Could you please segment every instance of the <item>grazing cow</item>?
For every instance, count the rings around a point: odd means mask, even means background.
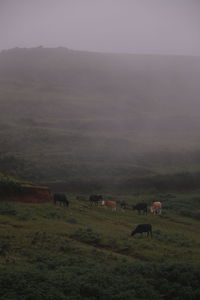
[[[161,210],[162,206],[161,202],[153,202],[150,208],[150,211],[154,214],[161,214]]]
[[[55,206],[58,201],[60,203],[60,207],[62,205],[67,207],[69,206],[69,202],[65,194],[63,193],[55,193],[53,197],[54,202]]]
[[[115,201],[102,201],[102,205],[106,207],[111,207],[112,209],[112,210],[116,211],[117,206],[117,202]]]
[[[120,206],[122,211],[125,212],[125,210],[132,210],[132,206],[130,206],[124,201],[123,201],[119,203]]]
[[[142,213],[147,215],[147,203],[143,202],[139,203],[137,203],[137,204],[132,206],[133,210],[137,210],[140,215],[142,210],[144,212]]]
[[[149,232],[150,233],[152,239],[152,225],[150,224],[141,224],[139,225],[132,231],[131,236],[133,236],[137,233],[141,233],[142,234],[143,232],[147,232],[147,236],[149,236]]]
[[[102,201],[103,200],[103,196],[101,195],[91,195],[89,198],[89,200],[92,206],[93,204],[98,205],[99,201]]]
[[[125,201],[124,200],[120,202],[120,206],[122,209],[126,209],[128,205],[127,205]]]

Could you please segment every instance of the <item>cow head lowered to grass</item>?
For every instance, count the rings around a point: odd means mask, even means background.
[[[133,236],[137,233],[141,233],[142,234],[143,232],[147,232],[147,236],[149,236],[149,233],[152,238],[152,225],[150,224],[140,224],[132,231],[131,236]]]

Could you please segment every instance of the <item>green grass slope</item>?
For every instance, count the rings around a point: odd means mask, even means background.
[[[90,207],[87,201],[77,201],[73,195],[70,196],[70,208],[65,208],[51,204],[27,204],[7,202],[0,202],[0,234],[1,238],[0,247],[0,277],[1,283],[0,298],[12,300],[21,299],[122,299],[198,299],[200,295],[199,281],[200,275],[200,238],[199,234],[200,226],[199,220],[193,215],[183,216],[181,211],[190,205],[190,212],[200,210],[199,195],[195,194],[178,194],[176,195],[152,195],[150,199],[149,195],[131,196],[106,196],[111,199],[120,200],[125,199],[129,204],[137,202],[142,198],[152,200],[162,196],[163,212],[162,216],[146,215],[148,216],[139,215],[133,211],[112,211],[103,207]],[[153,227],[153,239],[138,235],[134,237],[129,236],[136,224],[151,223]]]

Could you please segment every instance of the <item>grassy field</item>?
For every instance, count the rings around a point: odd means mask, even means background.
[[[143,195],[123,196],[116,196],[106,195],[107,199],[126,200],[130,205],[144,199],[150,203],[153,199],[162,198],[163,212],[161,216],[148,214],[147,216],[139,215],[134,211],[123,211],[119,209],[115,212],[103,207],[90,207],[87,200],[78,201],[74,195],[70,195],[70,208],[65,208],[48,203],[44,204],[27,204],[7,202],[0,202],[0,230],[1,242],[0,246],[1,282],[0,299],[125,299],[198,299],[200,294],[199,284],[200,248],[200,238],[199,234],[200,226],[196,213],[200,210],[200,193],[194,194]],[[153,227],[153,239],[138,235],[131,238],[130,234],[133,228],[142,223],[151,223]],[[187,216],[183,216],[185,210],[191,213]]]
[[[128,55],[117,55],[72,51],[66,48],[48,49],[40,47],[29,49],[13,49],[0,52],[0,198],[0,279],[1,283],[0,300],[82,300],[86,299],[115,300],[181,300],[193,300],[200,299],[200,238],[199,234],[200,224],[200,188],[199,98],[200,88],[199,81],[200,59],[195,57]],[[36,186],[47,186],[53,191],[67,191],[70,201],[69,208],[55,207],[53,203],[39,204],[28,204],[3,202],[4,196],[19,194],[25,185],[32,185],[30,181]],[[136,212],[119,210],[115,213],[102,207],[90,207],[87,201],[89,194],[100,193],[107,199],[120,201],[124,200],[130,205],[145,200],[149,204],[154,200],[163,202],[163,212],[161,216],[139,216]],[[153,239],[142,236],[130,236],[131,230],[141,223],[151,223],[153,227]]]

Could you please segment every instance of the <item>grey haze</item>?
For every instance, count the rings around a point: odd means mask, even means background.
[[[200,40],[199,36],[200,20],[200,0],[33,0],[0,0],[0,49],[6,49],[16,47],[35,47],[41,45],[45,47],[54,47],[63,46],[72,49],[105,52],[117,52],[159,54],[192,55],[199,56],[200,52]]]

